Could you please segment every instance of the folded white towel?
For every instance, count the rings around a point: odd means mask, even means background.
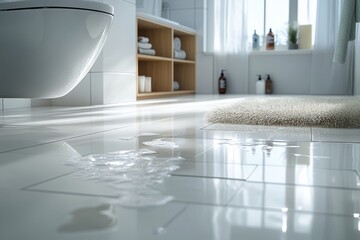
[[[173,42],[174,48],[174,50],[179,51],[181,50],[181,39],[177,37],[175,37]]]
[[[143,43],[139,42],[138,45],[139,48],[146,49],[151,49],[152,48],[152,44],[150,43]]]
[[[182,50],[174,50],[174,58],[177,59],[186,59],[186,52]]]
[[[148,43],[149,42],[149,38],[148,37],[140,36],[138,38],[138,42],[144,43]]]
[[[153,55],[157,54],[156,53],[154,49],[145,49],[139,48],[138,50],[140,54]]]

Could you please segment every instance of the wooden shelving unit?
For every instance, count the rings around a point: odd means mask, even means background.
[[[137,16],[137,35],[148,37],[152,45],[156,52],[155,56],[141,54],[137,54],[137,76],[144,75],[152,78],[152,93],[139,93],[137,87],[137,99],[141,99],[154,98],[166,96],[189,94],[195,94],[196,72],[196,33],[180,26],[175,26],[141,16]],[[186,53],[186,60],[175,59],[173,55],[173,41],[174,37],[179,37],[181,40],[181,47]],[[176,91],[173,90],[173,81],[178,81],[180,86],[180,90]]]

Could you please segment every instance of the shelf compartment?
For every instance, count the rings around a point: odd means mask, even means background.
[[[172,56],[172,31],[171,29],[159,24],[153,23],[140,19],[138,19],[138,36],[142,36],[147,37],[149,38],[149,42],[152,44],[152,48],[156,50],[156,56],[171,58]]]
[[[185,51],[186,53],[186,60],[188,60],[195,61],[196,57],[196,35],[194,34],[181,31],[177,30],[174,30],[174,38],[177,37],[181,39],[181,49]]]
[[[153,78],[152,79],[152,92],[165,92],[172,91],[172,84],[171,80],[173,74],[171,64],[172,66],[172,61],[139,61],[138,64],[138,76],[142,75]]]
[[[180,25],[175,26],[167,23],[162,23],[147,16],[137,16],[137,36],[143,36],[148,37],[156,52],[156,56],[140,54],[137,54],[137,72],[138,76],[144,75],[152,78],[152,93],[141,93],[137,92],[137,99],[146,99],[170,96],[174,96],[190,94],[195,94],[196,62],[196,30],[186,28]],[[179,59],[175,59],[173,56],[173,43],[174,37],[179,37],[182,42],[182,49],[186,52],[187,56],[185,60]],[[173,90],[174,80],[178,81],[181,89],[176,91]]]
[[[195,87],[196,66],[194,63],[186,63],[174,61],[174,81],[178,81],[180,86],[180,91],[194,91]],[[178,91],[174,91],[175,94]]]

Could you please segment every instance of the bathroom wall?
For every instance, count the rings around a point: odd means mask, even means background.
[[[274,93],[279,94],[310,94],[310,73],[312,56],[310,51],[305,51],[299,54],[292,52],[288,52],[285,54],[270,53],[260,54],[254,53],[249,56],[249,78],[248,83],[240,83],[233,79],[228,79],[236,89],[241,89],[241,93],[255,93],[256,74],[270,74],[274,82]],[[171,20],[176,21],[184,25],[197,29],[198,36],[197,61],[197,93],[201,93],[208,94],[217,93],[217,80],[219,73],[214,73],[214,57],[210,54],[203,53],[204,32],[206,27],[207,0],[185,0],[181,1],[173,0],[163,0],[169,3],[169,16]],[[288,67],[284,68],[284,62],[286,63]]]
[[[115,14],[109,36],[101,53],[91,70],[77,87],[64,97],[52,100],[52,105],[90,105],[111,104],[132,101],[136,101],[136,26],[135,17],[136,11],[135,0],[93,0],[107,3],[113,6],[115,10]]]
[[[310,84],[312,61],[312,52],[309,50],[300,50],[296,51],[290,51],[275,53],[277,52],[254,53],[249,56],[249,93],[253,95],[256,91],[256,87],[257,75],[260,74],[265,78],[266,74],[270,74],[271,78],[273,81],[273,93],[279,94],[305,95],[310,94],[310,90],[311,82]],[[283,67],[285,63],[287,67]]]
[[[208,94],[214,92],[213,82],[214,78],[213,75],[213,71],[214,59],[212,55],[208,54],[204,54],[203,48],[204,48],[205,35],[204,35],[206,28],[205,20],[207,13],[207,9],[206,0],[184,0],[180,1],[176,0],[163,0],[163,3],[168,3],[169,9],[168,13],[163,11],[163,16],[168,15],[171,20],[178,22],[183,25],[196,29],[197,33],[197,70],[196,72],[197,76],[196,93],[203,94]]]

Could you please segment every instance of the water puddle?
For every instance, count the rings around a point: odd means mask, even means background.
[[[57,229],[61,232],[76,232],[93,231],[109,229],[116,225],[116,215],[115,210],[113,206],[104,204],[99,206],[82,208],[76,210],[71,213],[71,218],[68,222],[61,226]]]
[[[179,145],[174,142],[163,140],[163,138],[157,138],[159,139],[150,140],[152,141],[143,142],[144,145],[154,148],[161,149],[174,150],[180,147],[179,146]]]
[[[129,207],[144,207],[162,205],[167,203],[173,199],[173,196],[168,196],[153,188],[153,186],[163,182],[165,178],[169,177],[171,172],[179,168],[180,157],[171,157],[161,158],[157,156],[156,151],[145,149],[122,151],[100,154],[93,154],[72,159],[69,164],[80,170],[80,174],[86,179],[91,180],[95,180],[103,182],[114,188],[115,192],[119,194],[119,198],[115,200],[118,205]],[[156,148],[167,149],[171,149],[178,146],[174,143],[163,141],[159,138],[149,142],[149,146]]]

